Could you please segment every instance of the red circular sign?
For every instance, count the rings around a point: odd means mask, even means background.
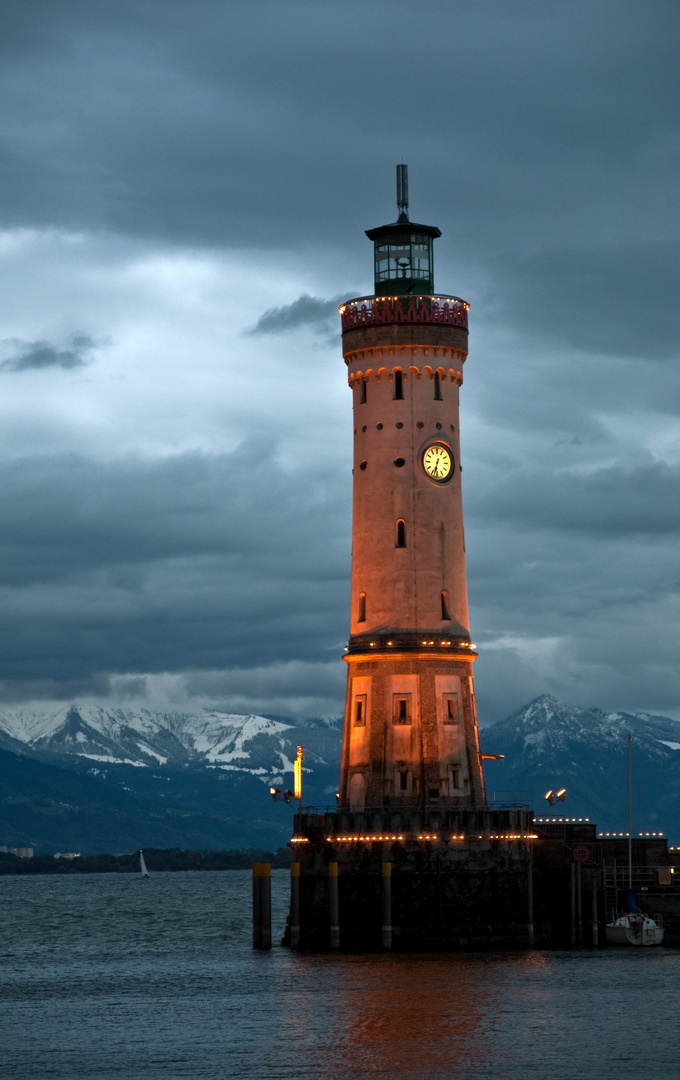
[[[573,858],[575,863],[587,863],[590,859],[590,849],[585,845],[578,845],[573,850]]]

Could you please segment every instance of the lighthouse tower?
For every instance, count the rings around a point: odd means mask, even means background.
[[[351,630],[345,657],[348,673],[339,810],[475,809],[486,805],[473,684],[474,646],[470,640],[464,544],[459,417],[459,395],[468,348],[468,304],[458,297],[434,293],[433,241],[441,235],[438,228],[409,221],[406,165],[397,166],[398,221],[366,231],[374,246],[375,294],[349,301],[341,307],[343,352],[353,397],[354,438]]]
[[[468,341],[468,304],[458,297],[434,293],[433,246],[440,229],[409,221],[406,166],[397,166],[398,221],[366,232],[376,252],[374,294],[352,300],[341,306],[344,359],[353,396],[354,440],[353,546],[350,638],[345,653],[348,678],[340,785],[337,808],[301,807],[293,818],[290,915],[284,942],[295,948],[493,948],[533,944],[532,811],[523,792],[487,806],[477,724],[473,679],[474,646],[469,631],[462,504],[459,401]]]

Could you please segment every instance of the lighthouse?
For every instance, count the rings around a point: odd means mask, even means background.
[[[345,651],[347,685],[339,805],[340,810],[441,808],[446,809],[483,808],[486,804],[473,681],[474,648],[469,628],[463,519],[459,396],[468,349],[468,303],[456,296],[434,292],[434,242],[441,234],[439,228],[409,221],[407,166],[397,165],[397,221],[366,231],[374,247],[374,292],[341,305],[342,345],[353,402],[354,447],[351,612],[349,643]]]
[[[347,686],[340,782],[336,807],[299,806],[293,825],[290,914],[283,942],[293,948],[422,949],[509,947],[533,942],[532,811],[523,792],[487,804],[477,725],[473,673],[476,652],[469,629],[463,520],[459,394],[468,352],[468,304],[458,296],[434,291],[434,244],[441,230],[409,221],[406,165],[397,166],[397,221],[366,231],[374,247],[374,292],[341,305],[343,354],[353,401],[354,459],[350,636],[345,651]]]

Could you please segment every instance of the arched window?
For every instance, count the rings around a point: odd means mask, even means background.
[[[443,400],[441,395],[440,378],[438,371],[434,376],[434,400]]]
[[[401,370],[396,370],[394,373],[394,399],[403,399],[403,375]]]
[[[359,598],[359,606],[358,621],[366,621],[366,594],[363,592],[361,592]]]
[[[449,610],[449,596],[448,591],[444,590],[441,593],[441,616],[442,620],[450,620],[451,616]]]
[[[402,518],[396,521],[396,534],[395,547],[400,548],[406,548],[406,541],[405,522]]]

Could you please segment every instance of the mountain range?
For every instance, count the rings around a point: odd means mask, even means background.
[[[306,804],[334,805],[342,734],[340,721],[310,720],[303,724],[271,718],[211,712],[180,714],[72,705],[54,712],[13,711],[0,713],[0,846],[33,846],[38,852],[74,850],[87,854],[140,847],[227,848],[274,848],[287,842],[291,835],[293,806],[271,801],[268,786],[292,787],[292,773],[298,745],[304,745],[303,785]]]
[[[277,847],[290,839],[292,806],[270,800],[268,786],[291,787],[297,745],[304,746],[303,796],[305,805],[333,806],[339,771],[342,720],[312,720],[300,724],[283,718],[208,712],[183,714],[72,705],[50,713],[18,710],[0,713],[0,846],[32,846],[39,852],[74,850],[84,854],[148,846],[195,848]],[[483,752],[505,755],[504,760],[485,763],[489,796],[501,802],[519,792],[531,800],[537,815],[588,817],[606,831],[626,830],[627,737],[633,735],[634,831],[662,831],[680,842],[680,722],[662,716],[578,708],[544,694],[502,721],[481,730]],[[552,809],[543,800],[545,790],[567,787],[566,802]]]
[[[589,817],[603,831],[625,831],[627,827],[627,748],[629,732],[632,740],[633,831],[663,831],[680,844],[680,721],[644,712],[606,712],[596,708],[586,709],[561,702],[544,694],[505,719],[481,730],[483,752],[505,754],[505,761],[487,761],[485,771],[489,795],[496,789],[532,789],[535,815]],[[565,803],[552,808],[544,801],[545,792],[567,787]]]

